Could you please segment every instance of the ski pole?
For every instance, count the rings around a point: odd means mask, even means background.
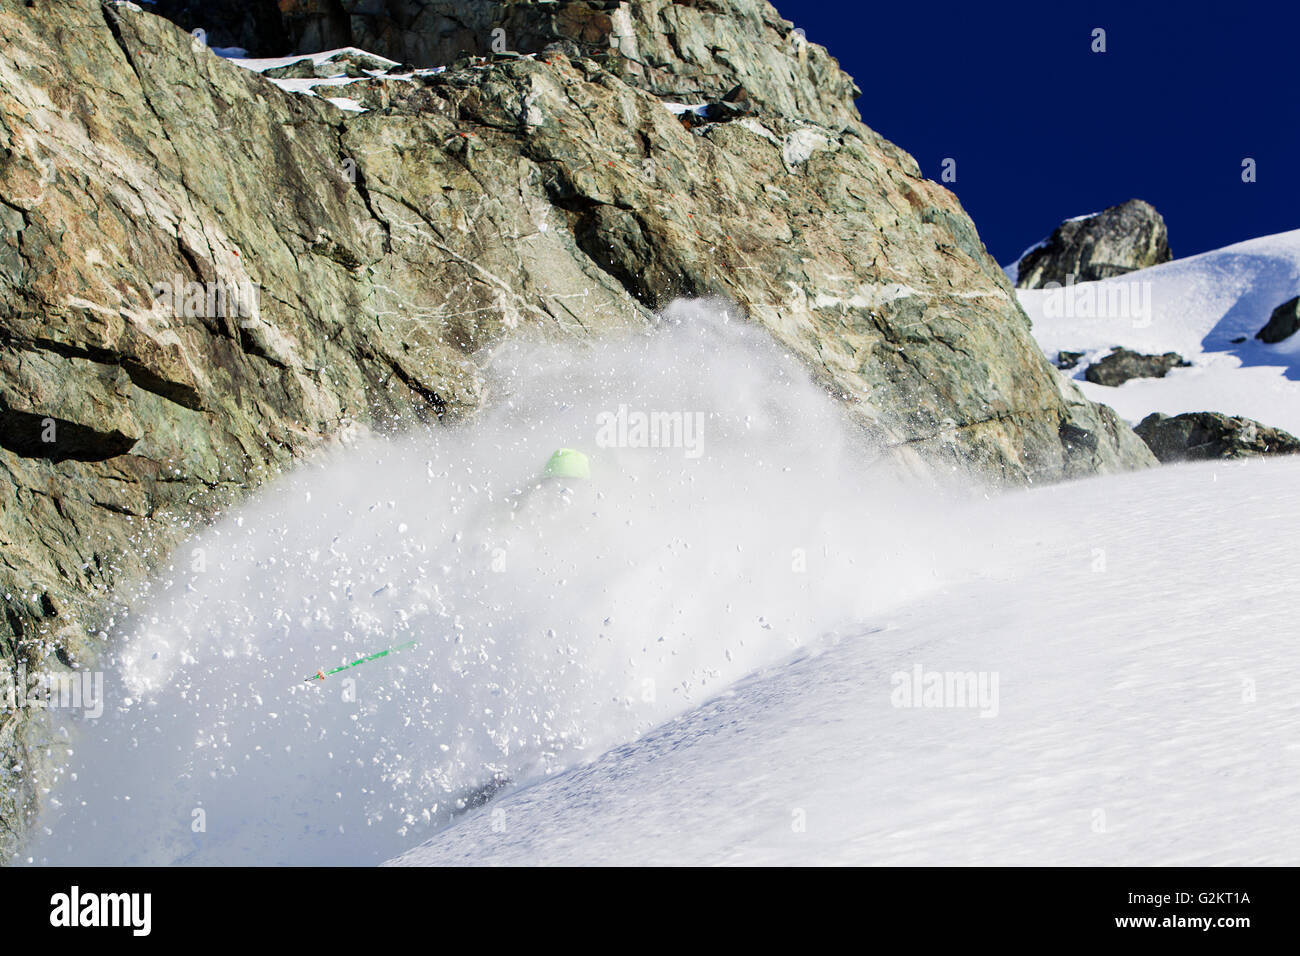
[[[328,670],[320,669],[314,674],[304,679],[304,683],[319,680],[323,681],[326,677],[357,666],[364,663],[385,657],[392,653],[418,644],[417,640],[412,640],[402,644],[362,657],[354,661],[333,668]]]

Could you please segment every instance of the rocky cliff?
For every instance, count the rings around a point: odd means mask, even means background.
[[[201,521],[301,456],[359,430],[431,424],[468,417],[482,400],[481,367],[492,346],[515,333],[580,338],[649,322],[674,296],[725,296],[799,357],[886,451],[1019,483],[1151,464],[1151,453],[1108,409],[1089,403],[1043,359],[1007,281],[951,193],[921,177],[914,160],[857,120],[852,80],[761,0],[687,3],[406,3],[408,18],[340,17],[363,4],[281,2],[282,16],[247,16],[244,31],[279,30],[299,47],[352,42],[445,71],[363,71],[339,93],[358,105],[345,110],[321,96],[292,93],[221,57],[175,24],[126,2],[0,0],[0,362],[0,661],[45,670],[88,660],[113,620],[109,590],[144,573]],[[13,827],[35,784],[24,752],[42,747],[37,730],[0,706],[1,816]]]

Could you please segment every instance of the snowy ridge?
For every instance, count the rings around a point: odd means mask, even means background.
[[[1270,346],[1253,338],[1276,306],[1300,293],[1300,230],[1254,239],[1117,277],[1060,290],[1016,290],[1033,324],[1033,334],[1050,359],[1062,350],[1087,353],[1071,373],[1089,399],[1110,405],[1132,424],[1154,411],[1166,413],[1213,411],[1249,417],[1300,434],[1300,335]],[[1175,368],[1163,379],[1135,379],[1113,389],[1082,380],[1088,364],[1120,345],[1144,353],[1177,352],[1193,364],[1191,368]]]

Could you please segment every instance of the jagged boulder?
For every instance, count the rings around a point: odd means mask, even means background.
[[[1254,336],[1267,344],[1275,344],[1288,338],[1300,329],[1300,295],[1280,305],[1271,313],[1269,321]]]
[[[1283,430],[1266,426],[1251,419],[1212,412],[1200,412],[1168,416],[1155,412],[1141,421],[1135,430],[1162,463],[1212,459],[1232,459],[1265,455],[1300,453],[1300,439]]]
[[[1166,224],[1156,209],[1144,201],[1133,199],[1093,215],[1069,220],[1061,224],[1048,239],[1026,253],[1015,266],[1016,287],[1030,289],[1042,288],[1049,283],[1065,284],[1071,275],[1076,283],[1110,278],[1171,260]]]
[[[1087,367],[1083,375],[1088,382],[1115,388],[1134,378],[1164,378],[1173,367],[1189,367],[1190,363],[1174,351],[1156,355],[1143,354],[1122,347],[1115,347],[1112,352]]]

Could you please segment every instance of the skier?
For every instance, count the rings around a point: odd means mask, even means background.
[[[590,478],[590,469],[588,457],[582,452],[566,448],[562,448],[555,451],[548,461],[544,469],[544,479],[580,479],[585,480]]]
[[[578,498],[588,504],[596,497],[590,489],[590,464],[587,455],[574,449],[560,448],[551,455],[537,481],[508,497],[509,511],[497,510],[495,519],[490,518],[479,527],[477,536],[483,551],[504,546],[508,542],[519,538],[501,525],[525,519],[526,535],[544,545],[553,518],[557,521]],[[304,682],[324,681],[333,674],[385,657],[394,652],[416,646],[417,641],[413,640],[392,648],[384,649],[330,669],[320,668]],[[574,512],[567,512],[564,525],[572,531]]]
[[[577,498],[590,498],[590,461],[583,452],[568,448],[559,448],[550,456],[538,481],[517,493],[513,502],[513,513],[516,517],[527,511],[531,513],[539,510],[538,502],[549,503],[542,510],[551,511],[572,505]]]

